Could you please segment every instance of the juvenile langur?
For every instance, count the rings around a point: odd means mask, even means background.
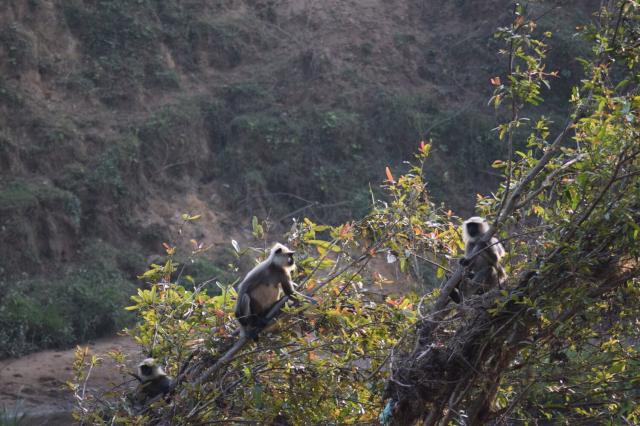
[[[241,326],[242,334],[255,338],[260,328],[266,326],[268,322],[266,316],[275,303],[280,299],[280,289],[288,296],[293,298],[299,296],[315,304],[314,300],[296,291],[291,276],[291,271],[296,267],[293,256],[294,252],[280,243],[276,243],[271,249],[268,258],[253,268],[245,277],[238,287],[238,296],[235,311],[235,315]]]
[[[162,366],[158,365],[154,358],[147,358],[138,365],[137,372],[137,377],[140,382],[136,391],[136,401],[141,402],[149,401],[159,396],[166,396],[171,390],[175,381],[163,371]]]
[[[466,283],[462,283],[462,288],[454,289],[450,296],[455,302],[460,303],[460,293],[464,296],[468,296],[475,293],[476,294],[502,284],[506,278],[506,274],[500,263],[501,258],[505,255],[505,251],[502,245],[497,238],[493,237],[487,243],[483,239],[485,233],[489,230],[489,226],[485,218],[475,216],[470,218],[463,223],[463,240],[465,244],[465,256],[460,261],[461,266],[470,266],[470,273],[467,277],[471,282],[471,286]]]

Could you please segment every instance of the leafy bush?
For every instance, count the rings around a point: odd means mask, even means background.
[[[80,183],[84,181],[89,190],[94,194],[110,195],[112,200],[118,200],[131,195],[129,185],[133,179],[135,182],[135,175],[139,165],[139,149],[140,141],[133,136],[129,136],[113,143],[97,157],[96,162],[88,173],[76,168],[75,170],[67,169],[68,179],[69,177],[72,181],[68,183],[74,185],[74,181]]]
[[[0,192],[0,209],[5,211],[10,210],[22,210],[34,207],[38,204],[38,199],[32,188],[24,182],[19,181],[10,183]]]
[[[189,280],[196,283],[200,283],[214,279],[223,282],[229,282],[232,278],[228,270],[223,269],[220,265],[221,261],[219,257],[214,262],[210,259],[198,258],[186,262],[182,271],[182,275],[185,277],[190,277]],[[218,289],[214,289],[218,294]]]
[[[475,190],[481,190],[486,181],[493,178],[489,175],[483,181],[470,171],[485,167],[501,154],[496,139],[488,134],[495,125],[490,117],[468,112],[461,114],[439,110],[433,100],[426,96],[409,96],[380,91],[367,94],[367,101],[354,109],[345,100],[343,106],[320,110],[303,108],[296,110],[279,106],[276,95],[267,91],[262,85],[247,82],[224,88],[219,99],[203,103],[201,108],[209,134],[214,167],[209,177],[224,180],[232,187],[235,200],[248,201],[249,211],[267,204],[277,219],[305,207],[315,218],[334,223],[356,212],[364,214],[367,210],[370,196],[367,185],[378,179],[387,164],[402,169],[401,163],[427,133],[442,142],[439,154],[444,165],[429,170],[429,184],[435,196],[443,196],[453,182],[461,182]],[[314,206],[289,194],[305,194],[302,198],[316,201]],[[447,166],[452,160],[461,166],[452,168]],[[338,182],[339,176],[350,176]]]
[[[44,184],[22,180],[13,180],[6,184],[5,188],[0,191],[0,218],[2,213],[19,212],[25,212],[36,207],[40,207],[52,210],[59,210],[68,216],[77,227],[80,223],[81,209],[80,200],[72,193],[52,185]]]
[[[37,62],[34,50],[34,43],[27,33],[15,23],[4,27],[0,32],[0,45],[3,46],[7,54],[8,62],[15,71],[22,71],[26,68],[36,65]]]
[[[154,11],[151,5],[147,1],[135,2],[124,0],[109,1],[105,0],[89,3],[76,0],[65,2],[63,9],[65,19],[72,33],[80,40],[83,51],[91,60],[87,69],[82,75],[82,79],[87,78],[95,84],[103,101],[111,106],[130,100],[140,93],[143,86],[160,86],[166,88],[177,88],[179,83],[175,74],[167,68],[165,62],[160,53],[159,30],[157,24],[153,19]],[[86,86],[86,82],[77,79],[76,83]]]
[[[4,104],[16,109],[19,109],[24,106],[24,99],[22,95],[7,81],[4,77],[0,76],[0,101]]]
[[[20,355],[37,349],[66,347],[74,343],[107,335],[120,330],[126,325],[131,323],[132,317],[121,309],[135,287],[130,280],[117,270],[116,251],[102,244],[91,244],[84,250],[87,257],[87,267],[73,267],[56,277],[50,278],[19,279],[14,281],[0,281],[0,288],[3,295],[0,301],[0,357]]]
[[[204,125],[202,121],[202,115],[198,103],[186,101],[177,104],[165,107],[154,113],[136,129],[137,136],[141,142],[140,149],[141,155],[140,159],[147,178],[152,180],[168,176],[173,178],[188,175],[198,175],[201,169],[205,169],[204,165],[208,163],[208,146],[203,134]]]
[[[433,118],[439,112],[433,100],[421,95],[412,96],[398,95],[382,91],[375,94],[368,115],[370,122],[375,130],[373,141],[379,142],[394,148],[401,148],[402,144],[388,145],[389,140],[402,141],[412,141],[411,149],[404,146],[404,150],[388,153],[396,157],[406,158],[416,142],[425,139],[425,133]]]

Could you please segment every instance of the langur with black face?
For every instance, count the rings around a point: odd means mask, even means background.
[[[315,304],[314,300],[296,291],[291,276],[291,272],[295,267],[295,262],[293,256],[294,252],[280,243],[276,243],[271,249],[268,258],[253,268],[245,277],[238,287],[238,296],[235,311],[235,315],[241,326],[242,334],[255,338],[260,329],[265,327],[268,322],[266,316],[274,305],[280,298],[280,291],[292,298],[299,296],[310,302]]]
[[[506,274],[500,262],[505,253],[504,248],[497,238],[493,237],[487,242],[482,239],[490,227],[485,218],[475,216],[470,218],[463,223],[463,241],[465,245],[465,257],[459,261],[461,265],[469,268],[469,273],[458,288],[453,290],[450,296],[456,303],[460,303],[462,298],[475,294],[479,294],[502,284],[506,279]]]
[[[136,401],[142,403],[151,401],[160,396],[166,396],[173,388],[174,380],[166,374],[161,366],[157,364],[155,359],[151,358],[147,358],[138,365],[137,372],[137,377],[140,382],[136,391]]]

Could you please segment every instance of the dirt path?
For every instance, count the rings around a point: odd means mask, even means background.
[[[72,424],[70,414],[73,401],[73,396],[64,383],[71,379],[71,370],[75,349],[57,351],[44,351],[13,359],[0,360],[0,419],[4,408],[9,415],[16,413],[23,413],[27,416],[20,424],[32,426],[44,425],[51,426]],[[102,354],[115,349],[122,351],[135,363],[141,356],[139,347],[129,337],[116,336],[83,345],[88,346],[92,352]],[[109,362],[105,360],[104,364],[93,373],[89,385],[100,390],[107,389],[121,381],[121,376]]]

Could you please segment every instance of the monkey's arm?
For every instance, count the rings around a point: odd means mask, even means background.
[[[318,303],[314,299],[295,290],[295,286],[293,281],[289,277],[285,277],[281,283],[284,293],[288,296],[295,299],[299,296],[311,304],[315,305]]]
[[[474,253],[477,243],[473,241],[468,241],[466,245],[465,246],[465,252],[464,257],[459,260],[460,265],[464,266],[468,266],[471,262],[470,258],[471,258]]]
[[[495,238],[492,238],[491,245],[481,240],[474,243],[469,243],[464,258],[459,261],[462,266],[467,266],[472,263],[477,263],[477,258],[482,258],[482,262],[491,265],[497,265],[502,254],[499,249],[503,250]]]

